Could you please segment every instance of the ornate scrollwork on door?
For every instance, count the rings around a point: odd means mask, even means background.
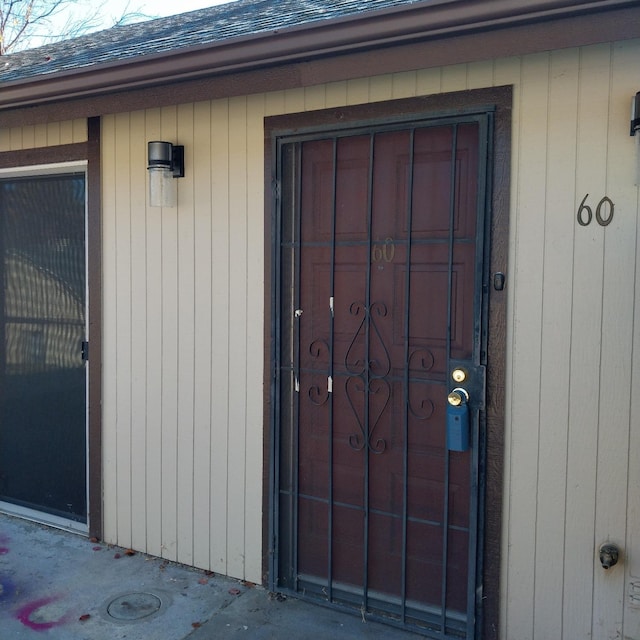
[[[360,322],[345,356],[344,364],[348,375],[345,384],[346,395],[361,432],[349,435],[349,443],[352,449],[359,451],[365,448],[375,454],[382,454],[386,448],[386,441],[382,438],[375,438],[374,432],[389,403],[391,395],[391,387],[387,379],[391,371],[391,360],[376,320],[386,317],[388,312],[385,303],[375,302],[367,306],[362,302],[356,301],[350,305],[349,311],[352,316],[361,318]],[[377,358],[370,357],[372,352],[376,352]],[[360,393],[363,397],[362,403],[358,402]]]
[[[354,433],[349,436],[350,447],[356,451],[361,451],[366,446],[371,453],[382,454],[386,448],[386,441],[382,438],[374,439],[374,432],[389,403],[391,392],[390,384],[383,378],[373,378],[365,385],[364,381],[358,376],[347,378],[345,385],[348,400],[359,427],[361,433]],[[382,406],[372,415],[370,411],[366,411],[366,417],[360,415],[354,403],[354,393],[361,393],[365,395],[365,403],[373,397],[380,396]]]
[[[367,308],[363,302],[355,302],[350,305],[349,313],[356,317],[362,314],[362,318],[345,356],[345,367],[348,373],[353,376],[361,376],[367,375],[381,378],[389,375],[391,368],[391,361],[388,351],[375,321],[375,317],[386,317],[388,312],[385,303],[374,302]],[[365,343],[368,328],[370,345],[365,345],[365,349],[370,353],[374,340],[382,347],[383,355],[383,360],[370,360],[365,363],[365,357],[358,358],[358,341]]]

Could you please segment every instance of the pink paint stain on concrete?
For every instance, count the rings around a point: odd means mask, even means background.
[[[25,626],[34,631],[43,631],[65,624],[67,618],[64,614],[59,618],[52,620],[47,619],[47,612],[39,614],[39,610],[43,609],[58,600],[58,597],[53,596],[36,600],[22,607],[17,613],[17,619]]]
[[[1,547],[0,545],[0,555],[5,555],[9,553],[9,549],[6,547]]]

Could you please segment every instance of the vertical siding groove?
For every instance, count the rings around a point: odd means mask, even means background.
[[[211,124],[211,106],[207,102],[195,104],[193,138],[193,158],[194,186],[193,193],[195,213],[194,256],[195,279],[194,284],[194,338],[195,342],[194,373],[194,438],[193,445],[194,467],[194,521],[193,534],[194,564],[212,570],[212,560],[210,552],[211,522],[211,479],[212,409],[211,405],[212,389],[212,336],[213,332],[211,299],[212,291],[213,257],[212,251],[213,241],[212,211],[213,195],[211,175],[212,151],[210,141],[212,137]]]
[[[564,565],[563,556],[565,533],[564,523],[569,415],[569,375],[571,322],[572,279],[558,275],[572,273],[574,254],[568,247],[573,247],[575,223],[572,213],[575,196],[575,176],[562,174],[554,168],[565,161],[571,167],[575,160],[579,58],[576,49],[553,53],[550,60],[546,176],[542,322],[542,348],[540,386],[540,434],[538,455],[539,473],[536,524],[535,604],[536,610],[535,634],[537,638],[555,637],[562,628]]]
[[[228,570],[231,575],[243,577],[245,553],[244,545],[245,531],[246,472],[244,468],[247,422],[247,414],[245,389],[247,378],[247,331],[248,327],[247,308],[247,269],[248,259],[246,242],[248,221],[247,202],[247,98],[235,98],[229,101],[229,161],[230,197],[229,208],[231,213],[230,228],[230,255],[233,261],[230,267],[230,286],[229,309],[230,313],[229,368],[230,393],[229,410],[229,432],[228,436],[229,474],[228,485],[230,489],[227,499],[227,554]],[[293,97],[296,102],[304,100],[303,91],[297,91]]]
[[[146,163],[145,114],[141,112],[131,113],[129,136],[130,143],[131,209],[130,237],[131,255],[131,291],[130,296],[131,318],[131,382],[132,386],[131,419],[132,438],[131,453],[131,468],[136,470],[136,477],[132,480],[131,499],[131,543],[134,548],[147,550],[148,545],[148,534],[146,508],[148,500],[147,462],[148,422],[147,416],[148,412],[147,394],[135,390],[146,389],[148,385],[146,328],[148,321],[146,313],[147,307],[147,283],[146,184]]]
[[[131,323],[131,212],[130,175],[129,171],[130,159],[130,115],[125,113],[116,115],[116,158],[123,158],[124,162],[118,162],[115,169],[115,179],[117,188],[115,196],[116,278],[117,283],[126,283],[125,287],[118,285],[115,306],[117,343],[115,358],[115,366],[118,373],[115,379],[116,389],[116,464],[120,472],[117,477],[116,504],[118,515],[117,538],[123,546],[129,547],[131,543],[131,496],[132,484],[131,461],[131,377],[132,365],[131,350],[132,346]]]
[[[542,344],[541,324],[545,186],[546,182],[546,128],[548,73],[548,53],[523,58],[521,82],[519,132],[521,146],[517,153],[518,168],[517,193],[514,214],[517,219],[517,234],[514,248],[515,258],[511,268],[514,288],[513,367],[511,445],[511,465],[509,512],[509,572],[511,576],[507,595],[508,625],[517,628],[523,640],[534,637],[535,613],[534,599],[535,583],[534,565],[536,554],[535,540],[538,476],[538,458],[540,415],[540,364]],[[525,144],[533,140],[537,141],[524,152]]]
[[[162,392],[161,396],[162,412],[161,426],[162,432],[162,486],[162,556],[173,561],[177,561],[178,529],[177,515],[178,511],[178,371],[178,346],[179,324],[178,295],[178,208],[162,208],[159,212],[161,223],[161,271],[162,293],[161,299],[163,323],[161,337],[162,371]],[[177,141],[177,107],[163,107],[161,111],[160,140]]]
[[[116,264],[115,204],[116,128],[114,116],[106,116],[102,124],[103,140],[101,145],[103,178],[102,209],[103,216],[102,237],[105,247],[111,247],[112,251],[103,251],[103,364],[104,368],[102,398],[103,402],[103,422],[104,428],[102,438],[104,475],[103,480],[104,501],[103,506],[103,535],[106,541],[117,542],[117,487],[116,482],[117,474],[112,472],[116,466],[116,417],[117,397],[115,391],[115,352],[117,341],[115,330],[116,319],[114,303],[117,291]]]
[[[637,211],[635,216],[617,216],[604,230],[605,269],[604,273],[603,304],[608,313],[603,313],[603,325],[599,424],[597,462],[596,527],[596,549],[604,542],[612,542],[623,548],[626,535],[626,496],[624,490],[628,482],[627,456],[620,456],[620,447],[629,437],[629,399],[633,391],[629,386],[632,368],[629,346],[632,342],[633,300],[629,294],[633,285],[633,273],[628,267],[634,260]],[[617,100],[612,97],[624,95],[629,85],[629,78],[637,69],[638,54],[636,45],[620,42],[612,47],[609,94],[609,114],[606,153],[607,169],[605,194],[613,193],[618,202],[630,202],[638,192],[630,179],[630,172],[619,171],[623,161],[627,166],[633,162],[631,145],[621,146],[622,141],[628,141],[628,133],[618,125],[629,118],[629,100]],[[623,609],[618,603],[624,602],[625,584],[625,571],[609,573],[596,566],[594,598],[593,632],[595,637],[621,637],[623,633]]]
[[[598,407],[597,380],[592,373],[599,370],[602,302],[587,294],[592,289],[595,293],[602,288],[602,234],[599,228],[592,226],[576,228],[573,245],[571,338],[569,398],[569,421],[567,455],[566,508],[564,519],[565,537],[563,555],[565,583],[563,587],[563,638],[588,638],[591,633],[591,616],[593,593],[593,565],[585,560],[593,555],[593,535],[595,483],[596,434]],[[575,183],[574,216],[585,193],[594,189],[599,192],[603,165],[599,154],[593,156],[591,149],[600,147],[606,139],[606,101],[602,99],[601,82],[608,82],[608,48],[597,47],[580,51],[576,130],[576,162],[573,179]]]
[[[245,404],[247,408],[247,437],[245,449],[246,489],[245,518],[245,562],[242,577],[252,582],[260,583],[262,579],[262,528],[263,494],[262,490],[263,472],[263,416],[262,397],[263,375],[262,356],[264,352],[262,324],[265,312],[262,292],[264,281],[264,128],[263,122],[266,104],[263,94],[249,97],[247,111],[248,203],[249,220],[247,238],[247,317],[252,320],[247,330],[247,383],[245,391]],[[319,92],[312,108],[324,108],[325,90]]]
[[[229,167],[230,144],[229,133],[229,101],[222,100],[212,103],[212,155],[211,174],[212,206],[212,291],[211,295],[213,332],[212,339],[212,371],[211,408],[212,424],[211,447],[211,493],[210,550],[212,569],[228,575],[227,528],[228,517],[227,496],[229,491],[228,426],[230,418],[229,382],[229,341],[231,312],[229,303],[230,289],[230,232],[231,213],[229,203],[230,172]]]
[[[194,329],[195,320],[194,311],[195,300],[194,287],[195,270],[194,259],[195,244],[193,147],[194,143],[194,105],[188,104],[178,106],[176,143],[185,145],[185,165],[189,165],[189,171],[185,171],[185,177],[178,180],[179,194],[177,212],[177,300],[178,304],[177,363],[178,367],[177,464],[178,481],[177,492],[177,558],[181,563],[193,564],[194,482],[194,414],[195,396],[194,364],[196,348]]]
[[[161,244],[162,232],[161,211],[156,208],[149,208],[146,202],[147,178],[145,169],[145,179],[139,187],[145,189],[146,301],[145,308],[142,312],[147,320],[145,327],[147,386],[139,391],[145,395],[146,403],[146,479],[147,500],[145,513],[147,534],[147,551],[158,556],[163,555],[162,510],[162,406],[160,401],[162,390],[162,329],[164,322],[162,314],[162,261]],[[160,109],[152,109],[144,113],[145,124],[143,153],[146,153],[146,141],[161,139],[161,120]]]

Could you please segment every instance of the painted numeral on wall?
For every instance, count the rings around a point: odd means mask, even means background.
[[[604,196],[599,202],[595,210],[595,218],[598,224],[603,227],[609,225],[613,219],[615,205],[609,197]],[[590,194],[586,194],[579,207],[577,213],[577,220],[579,225],[584,226],[588,226],[592,221],[594,217],[594,210],[585,202]]]

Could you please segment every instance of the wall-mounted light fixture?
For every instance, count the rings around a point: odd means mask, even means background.
[[[640,92],[638,92],[632,100],[631,111],[630,134],[631,136],[635,136],[636,140],[636,169],[635,184],[640,186],[640,135],[636,135],[640,132]]]
[[[149,195],[150,206],[157,207],[175,207],[177,202],[177,188],[173,178],[184,177],[184,146],[176,145],[162,141],[149,141],[148,146]]]

